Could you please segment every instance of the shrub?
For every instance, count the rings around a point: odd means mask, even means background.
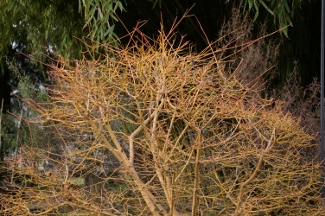
[[[263,99],[259,91],[248,83],[236,78],[241,64],[230,73],[227,67],[232,56],[221,60],[217,57],[224,49],[213,49],[213,43],[205,50],[197,54],[191,52],[191,46],[184,42],[172,44],[174,25],[168,34],[162,28],[156,41],[146,36],[137,28],[131,33],[130,43],[124,48],[105,45],[108,54],[97,59],[76,61],[61,60],[58,65],[52,65],[51,75],[56,84],[50,90],[52,103],[36,103],[28,100],[29,105],[40,114],[38,123],[55,127],[62,139],[58,150],[22,146],[18,157],[11,157],[6,160],[21,188],[14,194],[9,194],[0,198],[4,214],[27,214],[33,211],[42,214],[59,213],[117,215],[300,215],[324,215],[319,192],[321,172],[319,163],[304,157],[304,152],[313,147],[312,137],[305,133],[299,125],[299,119],[281,111],[281,106],[273,100]]]

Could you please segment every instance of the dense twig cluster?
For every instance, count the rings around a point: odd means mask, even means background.
[[[186,43],[172,44],[173,30],[166,35],[162,29],[158,40],[152,40],[144,35],[137,29],[132,33],[129,45],[123,49],[106,45],[107,54],[104,58],[71,62],[62,60],[58,66],[52,66],[52,76],[56,85],[50,90],[52,102],[48,104],[39,104],[29,101],[30,106],[40,113],[40,122],[50,122],[63,140],[56,148],[41,149],[22,147],[19,155],[7,161],[20,187],[15,193],[0,198],[4,214],[10,215],[29,214],[33,211],[39,214],[61,213],[78,214],[129,215],[266,215],[320,215],[325,212],[320,206],[319,190],[321,185],[319,164],[303,158],[303,152],[312,147],[312,138],[299,127],[299,121],[288,114],[284,114],[279,106],[274,105],[273,100],[264,100],[257,91],[236,78],[240,68],[235,68],[233,74],[225,73],[228,59],[218,60],[217,56],[224,49],[214,49],[212,44],[200,54],[194,54]]]

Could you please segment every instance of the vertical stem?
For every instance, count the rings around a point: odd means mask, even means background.
[[[105,144],[107,148],[127,171],[131,176],[133,178],[134,182],[151,212],[153,216],[159,216],[159,212],[162,212],[165,216],[166,212],[165,209],[160,205],[151,192],[147,185],[144,184],[138,175],[136,170],[135,170],[134,166],[128,159],[120,144],[117,139],[116,135],[111,127],[109,121],[106,125],[106,130],[109,135],[115,146],[115,148],[113,147],[109,141],[108,141],[103,133],[100,128],[98,128],[91,118],[88,118],[89,123],[92,129],[101,139]]]
[[[172,187],[173,183],[174,175],[172,176],[172,180],[170,183],[170,178],[167,178],[167,187],[170,188],[170,195],[171,199],[170,208],[170,214],[173,215],[174,209],[174,204],[173,193],[173,189]]]
[[[150,191],[148,187],[144,184],[137,174],[136,171],[133,166],[127,166],[129,165],[129,161],[124,161],[120,163],[127,169],[129,174],[130,174],[134,181],[143,198],[151,212],[153,216],[157,216],[161,215],[158,213],[161,212],[165,215],[166,215],[166,211],[165,210],[158,202]]]
[[[259,157],[258,163],[257,164],[253,172],[249,178],[244,182],[240,185],[239,194],[238,192],[237,201],[237,207],[235,211],[235,216],[240,215],[242,215],[241,208],[242,202],[242,198],[244,191],[244,187],[245,187],[252,182],[255,177],[260,170],[260,166],[261,167],[264,160],[264,157],[273,146],[274,146],[275,142],[276,132],[274,127],[272,134],[265,149],[263,150],[262,151]]]
[[[194,184],[193,195],[192,210],[192,214],[190,215],[195,216],[196,214],[198,202],[197,196],[199,183],[199,167],[200,155],[202,143],[202,135],[199,131],[198,140],[196,144],[196,157],[195,162],[194,175]]]

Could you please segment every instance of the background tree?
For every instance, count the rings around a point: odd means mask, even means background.
[[[1,1],[0,6],[1,10],[0,15],[2,18],[0,22],[0,27],[2,31],[0,38],[1,42],[0,51],[1,58],[0,63],[2,69],[0,73],[0,98],[4,100],[4,106],[3,111],[5,115],[9,111],[18,116],[23,108],[15,103],[15,94],[22,96],[23,93],[18,90],[19,80],[25,76],[35,85],[35,90],[40,91],[39,86],[45,86],[51,81],[47,79],[46,73],[47,69],[43,64],[38,64],[36,60],[43,62],[51,61],[48,57],[54,52],[62,53],[66,57],[79,58],[82,52],[85,48],[77,38],[85,41],[88,38],[95,42],[111,40],[111,38],[105,38],[113,35],[113,27],[109,28],[107,20],[117,9],[124,9],[119,1],[106,1],[106,5],[99,1],[78,1],[74,0],[68,1],[57,1],[53,2],[49,1],[27,0],[29,1]],[[15,125],[10,117],[4,115],[3,130],[0,134],[3,136],[3,145],[1,145],[0,154],[10,151],[14,148],[12,141],[16,139],[16,135],[19,129]],[[90,29],[90,26],[97,28]],[[30,58],[34,59],[32,62]]]
[[[44,54],[50,55],[54,51],[60,53],[66,57],[79,58],[84,47],[78,39],[85,40],[90,39],[97,42],[104,41],[109,41],[114,34],[113,30],[114,26],[109,19],[117,19],[114,15],[117,9],[123,10],[123,5],[118,1],[106,1],[104,5],[102,1],[78,1],[74,0],[64,1],[47,2],[35,0],[19,1],[13,1],[5,0],[0,3],[1,12],[0,13],[1,18],[0,26],[2,33],[0,37],[1,43],[0,50],[2,70],[0,76],[2,85],[1,88],[1,98],[5,99],[5,111],[10,107],[9,97],[10,87],[15,86],[14,82],[15,78],[5,63],[6,60],[9,61],[15,60],[25,73],[29,75],[33,73],[34,80],[40,79],[44,81],[45,69],[38,69],[25,63],[30,61],[29,57],[43,61],[48,60],[44,58]],[[26,57],[15,55],[20,52],[30,56]],[[36,64],[36,62],[32,60],[32,64]]]

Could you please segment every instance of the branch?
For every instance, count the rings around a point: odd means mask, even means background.
[[[255,177],[260,169],[261,166],[265,155],[271,148],[274,144],[275,143],[274,139],[275,135],[275,127],[272,132],[272,134],[265,149],[264,149],[260,155],[259,160],[256,166],[254,171],[250,177],[244,182],[240,185],[240,188],[239,193],[237,199],[238,200],[237,205],[236,211],[235,215],[239,215],[241,214],[240,209],[242,203],[242,199],[244,187],[248,185]]]

